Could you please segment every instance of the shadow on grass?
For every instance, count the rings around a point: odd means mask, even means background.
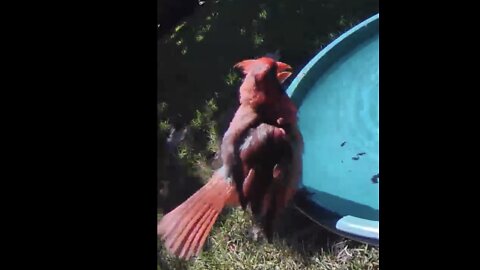
[[[261,56],[269,52],[279,51],[283,61],[289,63],[297,72],[323,47],[340,34],[359,22],[378,12],[378,0],[327,0],[319,1],[311,0],[299,1],[277,0],[224,0],[220,1],[209,1],[196,9],[195,13],[161,38],[158,43],[158,101],[167,103],[170,109],[165,116],[172,117],[181,114],[186,123],[193,117],[196,109],[202,106],[205,101],[212,98],[218,99],[220,115],[227,109],[236,105],[237,90],[240,79],[232,69],[233,64],[243,59]]]
[[[158,156],[157,173],[158,177],[157,182],[159,190],[157,201],[157,207],[162,213],[166,213],[172,210],[184,201],[196,191],[202,187],[204,180],[196,174],[191,173],[191,165],[182,161],[173,153],[166,150],[165,138],[160,135],[158,143],[159,147]]]

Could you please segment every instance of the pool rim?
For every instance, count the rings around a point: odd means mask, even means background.
[[[300,181],[300,188],[307,192],[299,192],[294,201],[294,207],[310,219],[328,230],[345,237],[375,246],[379,246],[379,222],[351,216],[342,216],[330,210],[319,205],[308,195],[308,191],[302,185],[303,181]],[[352,49],[346,42],[349,38],[353,40],[353,36],[362,40],[367,40],[375,31],[378,35],[379,15],[378,13],[374,15],[358,24],[334,40],[318,53],[301,70],[286,90],[286,92],[294,101],[299,102],[300,95],[305,94],[299,92],[307,87],[309,76],[312,77],[315,72],[309,72],[323,62],[327,62],[339,57]],[[328,66],[320,68],[328,69],[330,65],[324,64]],[[357,41],[353,46],[359,45]],[[298,89],[302,90],[296,91]]]

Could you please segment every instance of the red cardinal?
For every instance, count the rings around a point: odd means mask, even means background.
[[[250,206],[253,214],[263,219],[264,230],[270,237],[273,221],[278,214],[287,204],[296,192],[297,184],[301,174],[301,157],[303,149],[303,140],[297,126],[297,109],[279,84],[291,75],[287,70],[290,66],[267,57],[257,59],[242,61],[234,66],[243,71],[245,77],[240,89],[240,105],[222,141],[221,150],[223,166],[215,172],[207,184],[176,208],[164,216],[157,226],[158,233],[163,240],[168,251],[179,258],[186,259],[199,254],[219,214],[225,206]]]

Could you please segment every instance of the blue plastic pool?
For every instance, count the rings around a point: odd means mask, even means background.
[[[338,38],[313,58],[297,76],[287,91],[299,107],[299,123],[305,142],[303,175],[301,185],[305,191],[296,201],[297,207],[304,213],[322,225],[338,233],[354,239],[376,245],[378,244],[379,212],[379,51],[378,14],[358,25]]]

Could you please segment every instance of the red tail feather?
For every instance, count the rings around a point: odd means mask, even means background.
[[[192,256],[199,254],[218,216],[227,202],[232,201],[232,197],[236,196],[234,186],[228,182],[224,180],[220,174],[216,173],[205,186],[200,189],[187,200],[176,208],[164,216],[158,225],[157,232],[165,242],[165,246],[169,252],[178,257],[184,259],[188,259]]]

